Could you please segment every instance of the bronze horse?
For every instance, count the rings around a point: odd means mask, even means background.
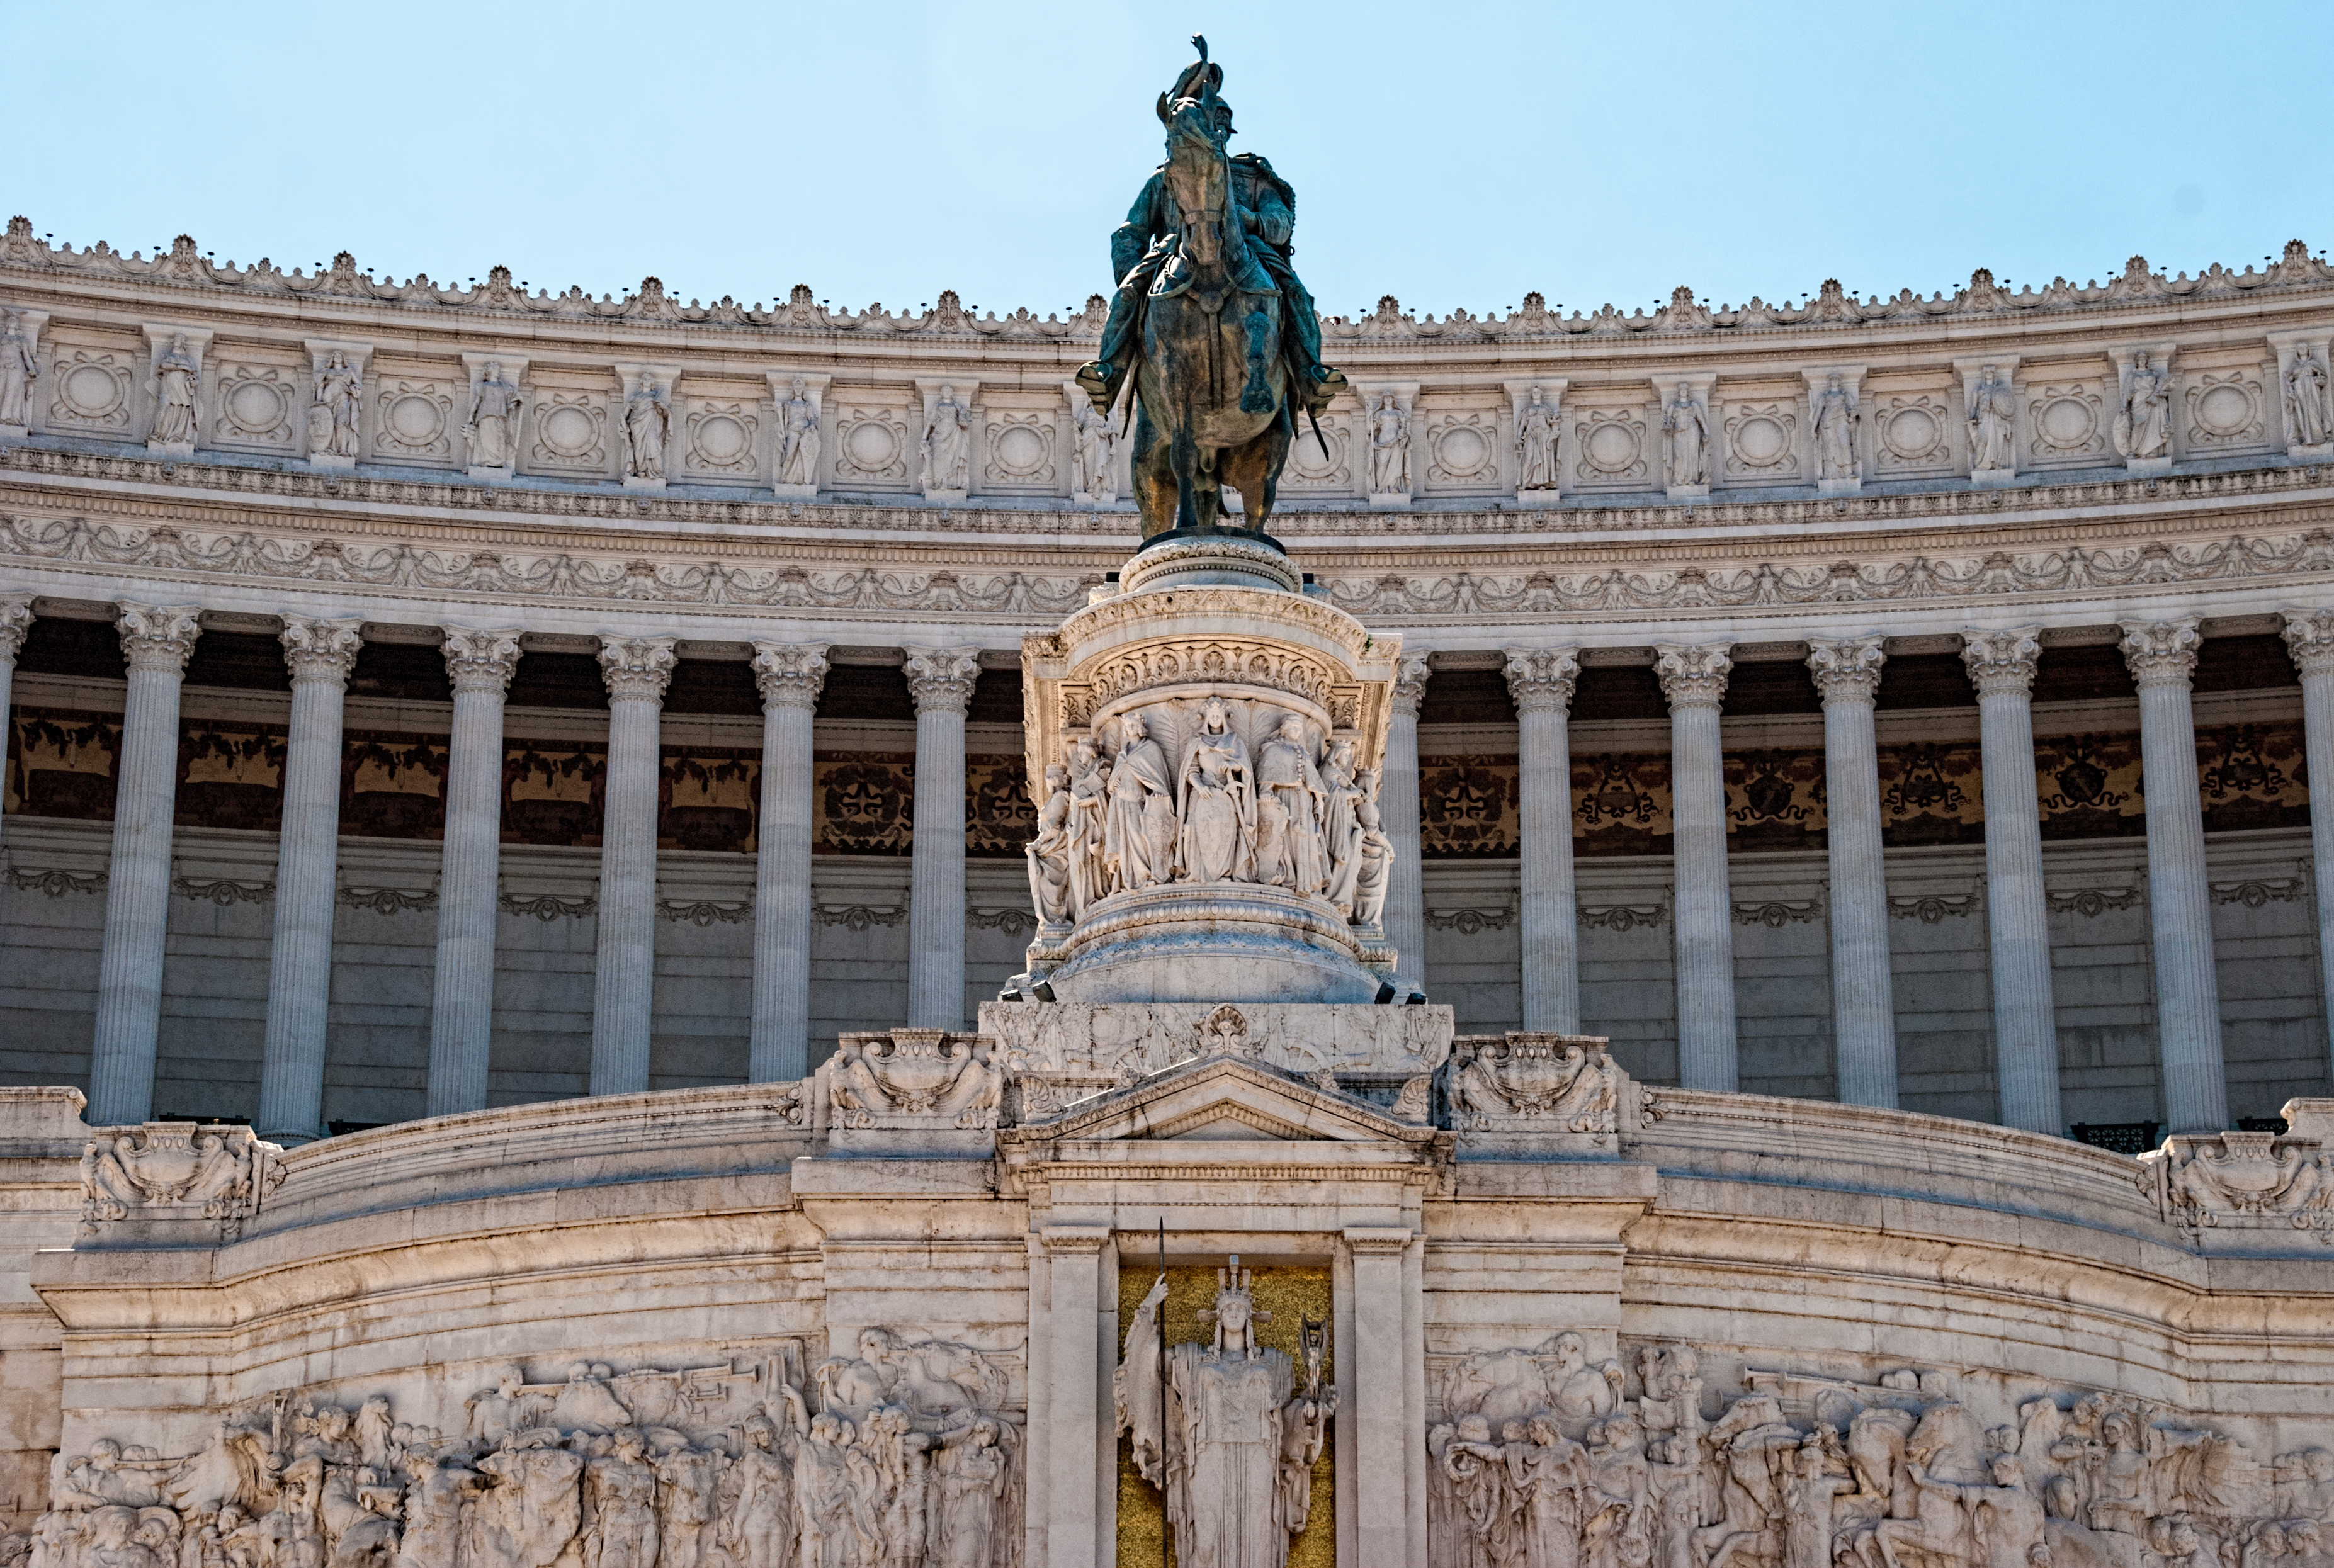
[[[1186,73],[1172,98],[1162,93],[1157,111],[1168,132],[1164,178],[1176,210],[1175,248],[1144,301],[1131,463],[1144,538],[1169,531],[1262,533],[1295,431],[1288,363],[1283,351],[1280,294],[1241,285],[1264,274],[1246,251],[1250,241],[1235,213],[1231,170],[1217,97],[1221,68],[1206,63]],[[1239,490],[1248,528],[1220,528],[1221,486],[1228,483]]]

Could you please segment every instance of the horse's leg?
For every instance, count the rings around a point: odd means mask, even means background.
[[[1198,461],[1198,447],[1191,428],[1189,414],[1185,409],[1184,422],[1172,437],[1170,458],[1178,493],[1177,526],[1181,528],[1196,528],[1199,524],[1195,484]]]
[[[1277,355],[1278,344],[1275,319],[1260,300],[1245,318],[1247,378],[1239,406],[1243,412],[1261,413],[1272,410],[1276,397],[1268,377],[1268,365]]]
[[[1248,529],[1259,532],[1268,513],[1269,479],[1268,432],[1225,452],[1222,464],[1224,480],[1239,490]]]
[[[1133,486],[1141,518],[1142,535],[1146,539],[1175,526],[1175,478],[1170,462],[1171,447],[1149,416],[1146,407],[1138,402],[1134,419],[1131,466]]]

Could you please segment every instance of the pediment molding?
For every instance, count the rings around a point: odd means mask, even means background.
[[[1255,1130],[1259,1139],[1297,1144],[1372,1145],[1407,1151],[1431,1147],[1442,1136],[1432,1126],[1405,1122],[1353,1095],[1322,1088],[1253,1061],[1220,1056],[1189,1061],[1053,1117],[1000,1131],[1000,1140],[1032,1145],[1196,1142],[1188,1135],[1211,1124],[1228,1121]]]

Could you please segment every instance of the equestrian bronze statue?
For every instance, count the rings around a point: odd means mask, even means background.
[[[1204,38],[1193,37],[1201,56],[1157,101],[1168,154],[1112,237],[1113,271],[1118,282],[1098,358],[1078,370],[1077,381],[1102,411],[1111,413],[1133,370],[1133,481],[1146,541],[1169,531],[1264,533],[1301,409],[1314,419],[1346,384],[1343,375],[1320,362],[1319,321],[1312,301],[1289,264],[1295,193],[1261,156],[1227,154],[1232,111],[1220,97],[1221,67],[1208,61]],[[1221,486],[1238,489],[1247,527],[1220,525]]]

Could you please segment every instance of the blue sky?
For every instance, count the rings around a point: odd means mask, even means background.
[[[1981,264],[2019,284],[2106,277],[2136,251],[2169,270],[2257,264],[2291,236],[2334,245],[2324,68],[2334,44],[2332,5],[1789,5],[1365,4],[692,5],[14,5],[5,205],[60,239],[149,250],[184,230],[220,257],[309,266],[346,247],[369,270],[461,282],[503,262],[533,285],[620,292],[653,272],[679,296],[767,301],[799,280],[837,304],[921,305],[949,286],[979,309],[1056,311],[1107,286],[1107,236],[1159,155],[1153,100],[1207,33],[1247,149],[1264,152],[1300,191],[1297,263],[1326,311],[1348,314],[1390,292],[1415,309],[1506,310],[1535,288],[1566,310],[1648,305],[1683,281],[1711,301],[1799,298],[1835,274],[1858,293],[1952,289]]]

